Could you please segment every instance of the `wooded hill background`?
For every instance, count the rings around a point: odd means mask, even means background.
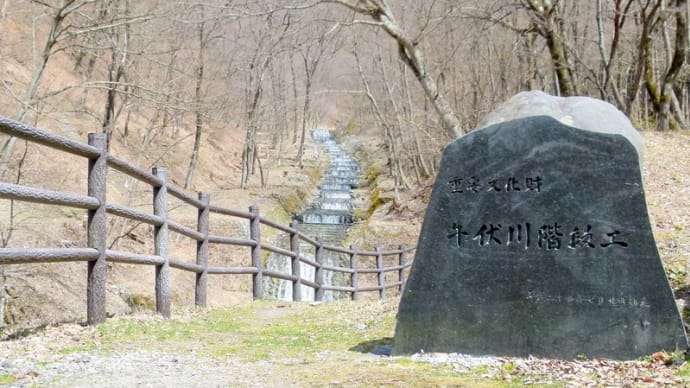
[[[689,7],[686,0],[524,0],[518,1],[436,0],[414,1],[357,0],[174,1],[88,0],[3,0],[0,11],[0,114],[56,131],[70,125],[79,132],[100,131],[125,144],[134,131],[139,141],[126,147],[150,160],[154,143],[161,154],[184,153],[187,160],[178,180],[187,188],[195,187],[199,145],[220,132],[241,132],[242,147],[231,160],[241,168],[240,182],[227,182],[246,188],[254,172],[280,162],[287,144],[297,144],[296,158],[301,159],[304,139],[310,128],[320,125],[370,131],[379,137],[397,186],[404,189],[433,176],[441,149],[452,137],[472,129],[478,119],[498,103],[522,90],[539,89],[558,95],[589,95],[607,100],[631,116],[637,127],[686,128],[689,107],[687,57]],[[0,167],[3,174],[16,146],[13,139],[3,139]],[[270,140],[271,150],[257,150],[258,138]]]

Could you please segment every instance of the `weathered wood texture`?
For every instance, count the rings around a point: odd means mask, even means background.
[[[99,253],[96,260],[88,262],[87,281],[87,320],[89,324],[96,324],[104,322],[106,317],[105,305],[106,287],[106,273],[107,269],[106,258],[106,227],[107,223],[106,206],[107,160],[107,139],[105,134],[89,134],[88,140],[90,145],[99,151],[97,156],[88,158],[88,196],[98,201],[98,207],[88,210],[87,235],[87,247],[96,249]]]
[[[385,298],[385,287],[384,289],[385,281],[385,275],[383,263],[383,255],[381,254],[381,250],[378,246],[374,249],[377,252],[376,261],[377,266],[376,267],[378,276],[379,294],[381,299]]]
[[[98,259],[100,254],[98,250],[90,248],[4,248],[0,250],[0,264],[44,263],[66,262],[87,261],[93,261]]]
[[[262,282],[262,267],[263,269],[261,253],[260,221],[259,208],[256,206],[252,206],[248,209],[251,215],[250,222],[250,239],[254,241],[255,245],[251,249],[251,258],[253,267],[257,268],[258,272],[253,275],[253,296],[255,300],[263,297]]]
[[[302,301],[301,288],[302,283],[301,280],[301,264],[299,256],[300,256],[300,247],[299,249],[300,242],[299,235],[296,230],[297,230],[298,224],[294,221],[290,224],[290,228],[294,231],[290,233],[290,248],[294,255],[291,259],[291,263],[292,275],[297,279],[292,282],[292,297],[294,301]]]
[[[350,247],[351,254],[350,252],[350,266],[353,270],[351,277],[351,284],[354,290],[351,295],[352,300],[358,300],[359,295],[358,290],[359,290],[358,273],[358,263],[356,249],[352,244]]]
[[[202,193],[198,194],[200,206],[198,210],[198,217],[197,230],[203,239],[197,240],[197,252],[196,263],[204,269],[201,273],[196,273],[195,296],[195,305],[198,307],[205,307],[207,302],[208,267],[209,243],[209,219],[210,211],[209,207],[210,201],[210,195]]]
[[[0,198],[5,199],[11,199],[29,202],[62,206],[66,206],[84,209],[95,209],[99,207],[99,203],[97,199],[87,196],[82,196],[74,194],[61,192],[38,189],[4,182],[0,182]]]
[[[315,260],[317,264],[315,275],[315,281],[320,286],[316,288],[315,293],[315,301],[322,301],[324,294],[324,287],[323,289],[324,281],[324,272],[325,270],[323,264],[323,244],[321,244],[320,238],[316,238],[317,244],[315,252]]]
[[[404,271],[406,267],[406,253],[404,245],[400,245],[399,248],[400,251],[399,255],[399,259],[398,280],[400,284],[399,289],[400,293],[401,292],[403,291],[403,287],[405,280],[405,271]]]
[[[160,265],[156,265],[155,274],[156,308],[158,313],[166,317],[170,317],[170,282],[169,277],[170,267],[168,255],[169,251],[169,234],[167,216],[167,191],[166,172],[165,168],[153,167],[153,174],[161,181],[161,185],[153,188],[153,204],[154,214],[162,219],[163,223],[154,227],[154,254],[164,258],[164,262]]]

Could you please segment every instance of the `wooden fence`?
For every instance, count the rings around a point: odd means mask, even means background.
[[[406,255],[415,249],[401,246],[397,250],[383,251],[378,247],[373,251],[361,251],[326,245],[317,238],[312,238],[299,231],[294,223],[288,227],[260,216],[258,207],[252,205],[247,212],[211,205],[209,194],[199,193],[196,198],[166,181],[166,169],[154,167],[150,174],[120,159],[108,155],[105,134],[88,134],[88,145],[48,132],[0,116],[0,133],[12,136],[88,159],[88,187],[86,196],[66,192],[45,190],[26,186],[0,182],[0,198],[83,209],[87,211],[87,246],[79,248],[0,248],[0,264],[41,263],[84,261],[88,262],[87,283],[87,323],[92,324],[104,322],[106,317],[105,303],[107,262],[155,265],[155,295],[157,312],[166,317],[170,317],[170,268],[196,273],[195,304],[200,307],[206,306],[208,276],[219,274],[234,275],[251,273],[253,280],[253,295],[255,299],[263,297],[262,278],[268,277],[292,281],[293,300],[301,301],[301,285],[313,287],[316,301],[321,301],[326,290],[350,293],[354,301],[361,292],[377,292],[382,299],[387,289],[396,287],[402,289],[405,279],[405,270],[412,264],[406,261]],[[147,255],[107,249],[106,241],[107,233],[106,214],[125,218],[153,226],[154,255]],[[148,184],[153,188],[153,214],[106,202],[107,172],[109,167]],[[250,247],[251,266],[242,267],[208,266],[209,244],[225,244]],[[246,219],[249,224],[249,239],[209,234],[209,217],[211,212]],[[198,212],[198,221],[195,229],[175,222],[168,217],[168,194],[196,208]],[[169,234],[172,231],[196,240],[196,257],[194,262],[169,257]],[[264,269],[261,256],[264,250],[291,258],[292,273],[283,273]],[[261,240],[260,225],[272,227],[289,236],[290,250],[271,245]],[[329,266],[323,262],[325,251],[333,251],[349,255],[350,267]],[[349,287],[324,284],[324,270],[349,274],[350,281]],[[378,274],[378,284],[374,286],[359,286],[359,274]],[[315,252],[313,261],[300,254],[300,241],[313,245]],[[358,266],[358,257],[369,256],[376,258],[376,268],[362,268]],[[315,267],[315,281],[302,278],[300,268],[304,264]],[[384,256],[397,256],[397,266],[384,267]],[[397,271],[398,281],[385,283],[385,273]]]

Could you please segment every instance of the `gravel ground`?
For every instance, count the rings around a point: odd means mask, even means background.
[[[153,350],[137,348],[135,344],[124,344],[120,350],[98,350],[98,335],[95,328],[74,324],[64,324],[46,328],[21,338],[2,341],[0,348],[0,375],[11,375],[17,380],[4,386],[13,387],[172,387],[230,387],[290,386],[280,382],[280,376],[274,376],[268,361],[248,362],[232,357],[222,358],[199,354],[206,345],[202,343]],[[136,319],[156,321],[162,318],[152,315],[142,315]]]
[[[15,387],[39,386],[54,387],[128,387],[132,386],[147,387],[179,386],[192,387],[245,386],[258,386],[257,378],[246,372],[247,366],[236,360],[215,358],[197,355],[195,349],[178,349],[173,352],[166,352],[137,349],[125,349],[105,352],[94,349],[78,351],[82,337],[93,337],[94,329],[72,324],[56,326],[20,339],[4,341],[0,350],[0,375],[12,375],[18,380],[8,385]],[[261,376],[261,381],[269,383],[272,379],[271,375]]]
[[[233,369],[238,370],[238,365],[214,359],[184,355],[174,355],[142,350],[129,350],[106,355],[95,352],[79,352],[67,355],[56,355],[38,362],[25,358],[15,358],[3,360],[0,371],[16,376],[20,379],[10,386],[28,386],[113,387],[139,386],[144,387],[179,386],[194,387],[215,387],[232,385],[239,386],[252,386],[252,382],[242,379],[242,374],[232,373]]]
[[[291,382],[288,376],[277,376],[271,371],[273,363],[290,363],[290,360],[249,362],[230,357],[224,359],[198,355],[195,348],[180,349],[169,351],[154,351],[138,349],[127,349],[105,352],[97,350],[69,352],[64,351],[78,348],[81,338],[93,336],[93,328],[69,324],[49,328],[41,332],[21,339],[5,341],[0,352],[0,374],[12,375],[18,380],[5,386],[14,387],[30,387],[34,386],[57,387],[166,387],[174,386],[187,387],[249,387],[300,386],[311,385],[307,380],[299,383]],[[494,357],[474,357],[458,354],[433,353],[412,355],[412,360],[437,364],[449,364],[458,372],[467,372],[479,366],[500,367],[501,359]],[[371,361],[389,358],[390,345],[383,345],[360,357]],[[78,347],[64,347],[71,342],[75,343]]]
[[[169,346],[161,350],[145,350],[126,344],[120,349],[109,351],[98,350],[96,329],[73,324],[66,324],[42,330],[22,338],[3,341],[0,350],[0,376],[12,376],[17,380],[3,386],[16,387],[214,387],[270,387],[315,386],[309,382],[290,375],[291,366],[309,368],[298,360],[282,359],[248,361],[233,357],[213,357],[202,355],[204,344]],[[573,387],[588,386],[645,387],[668,386],[690,386],[690,379],[676,376],[677,366],[668,365],[662,354],[657,361],[629,361],[591,360],[573,361],[495,357],[475,357],[454,353],[428,353],[411,355],[410,360],[452,367],[453,371],[462,374],[470,373],[480,379],[494,379],[521,384],[555,385]],[[350,361],[376,362],[389,360],[390,345],[383,345],[366,354],[355,354]],[[365,386],[359,383],[349,384],[334,381],[328,386]],[[329,352],[324,350],[324,357],[328,357]],[[90,344],[89,350],[84,344]]]

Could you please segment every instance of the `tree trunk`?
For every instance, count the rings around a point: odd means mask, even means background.
[[[195,171],[197,165],[203,129],[202,96],[202,87],[204,75],[204,53],[206,44],[205,39],[204,26],[204,10],[203,5],[200,5],[201,20],[198,25],[198,41],[199,45],[198,56],[198,65],[196,74],[195,93],[195,132],[193,148],[184,184],[185,189],[190,189],[192,185]]]
[[[268,57],[261,68],[253,89],[251,103],[248,108],[247,115],[247,125],[242,157],[241,189],[247,189],[249,177],[254,174],[254,164],[257,157],[256,150],[256,135],[257,127],[256,123],[259,104],[262,94],[262,84],[266,67],[270,61],[270,57]],[[251,84],[253,77],[250,77],[249,83]]]
[[[303,166],[303,157],[304,147],[306,132],[306,128],[310,112],[310,96],[311,84],[312,80],[308,70],[307,73],[306,71],[307,77],[305,85],[305,97],[303,109],[303,114],[302,121],[300,138],[297,156],[298,165],[301,169]],[[305,61],[305,67],[306,65],[306,59]]]
[[[685,63],[688,50],[688,44],[687,17],[684,7],[687,0],[676,0],[675,4],[676,8],[676,22],[675,49],[672,56],[670,65],[663,79],[663,86],[661,91],[659,113],[659,129],[663,131],[668,129],[670,118],[669,112],[671,99],[674,92],[673,87],[679,73]],[[679,122],[684,124],[684,119]],[[682,113],[675,116],[682,116]]]
[[[295,71],[294,66],[294,62],[291,58],[290,65],[292,82],[293,102],[293,130],[292,145],[297,143],[299,129],[298,122],[298,103],[297,105],[298,98],[297,83]]]
[[[528,6],[533,13],[532,19],[537,31],[545,40],[550,55],[553,68],[556,75],[557,84],[557,88],[561,96],[572,96],[578,94],[577,86],[573,78],[574,71],[569,64],[563,36],[564,32],[561,24],[557,26],[557,19],[559,19],[557,4],[553,5],[549,2],[542,2],[543,4],[536,2],[528,2]]]

